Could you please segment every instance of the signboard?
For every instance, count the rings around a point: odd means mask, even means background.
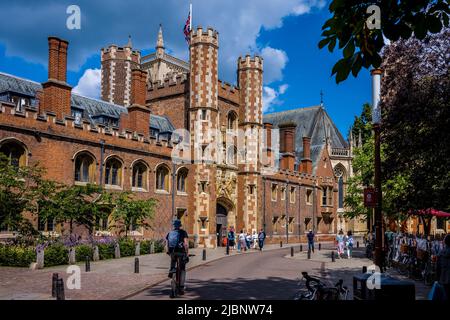
[[[374,188],[365,188],[364,191],[364,206],[367,207],[376,207],[377,205],[377,197],[376,192]]]

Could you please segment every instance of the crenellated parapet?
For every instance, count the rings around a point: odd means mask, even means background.
[[[219,98],[230,101],[231,102],[237,105],[239,105],[240,100],[239,93],[239,88],[227,82],[222,81],[218,79],[218,87],[219,91],[218,92]]]
[[[256,69],[262,72],[263,70],[263,58],[257,55],[256,55],[252,57],[249,55],[244,56],[246,57],[239,57],[238,60],[238,70],[252,69]]]
[[[165,81],[160,81],[154,82],[148,87],[147,92],[147,101],[150,101],[161,98],[165,98],[176,95],[184,94],[188,92],[189,88],[189,82],[185,76],[179,75],[174,79],[170,78],[165,79]]]
[[[198,44],[203,44],[212,45],[218,48],[218,37],[219,33],[211,27],[207,27],[206,31],[200,26],[196,27],[198,28],[192,30],[191,33],[191,40],[190,44],[191,46],[195,46]]]

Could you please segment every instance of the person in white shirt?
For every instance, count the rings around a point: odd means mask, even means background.
[[[257,230],[253,230],[252,238],[253,244],[253,249],[256,249],[256,247],[258,240],[258,235],[256,231]]]

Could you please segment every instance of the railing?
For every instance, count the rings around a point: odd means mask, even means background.
[[[350,156],[350,151],[349,149],[337,148],[332,148],[331,152],[333,156]]]

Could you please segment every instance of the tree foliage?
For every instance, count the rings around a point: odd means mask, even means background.
[[[367,69],[371,67],[377,68],[382,64],[381,51],[385,44],[385,39],[396,41],[400,39],[408,39],[414,36],[419,39],[424,39],[429,32],[436,33],[449,26],[449,19],[450,9],[448,0],[376,0],[372,1],[352,0],[333,0],[328,9],[333,16],[322,25],[322,39],[317,46],[321,49],[327,46],[329,51],[333,52],[336,46],[343,51],[343,57],[333,66],[332,75],[336,75],[336,83],[344,81],[351,72],[355,78],[363,67]],[[369,29],[366,21],[371,18],[372,13],[367,13],[367,8],[371,5],[377,5],[380,9],[380,16],[381,20],[380,29]]]
[[[382,67],[386,71],[382,81],[382,95],[381,106],[383,115],[382,122],[382,139],[386,147],[386,159],[383,165],[384,179],[388,180],[400,174],[410,177],[406,196],[397,200],[396,205],[399,211],[407,212],[411,209],[420,209],[433,208],[446,211],[450,209],[450,139],[450,30],[447,29],[438,34],[426,37],[422,42],[415,39],[404,40],[394,43],[386,48],[384,61]]]

